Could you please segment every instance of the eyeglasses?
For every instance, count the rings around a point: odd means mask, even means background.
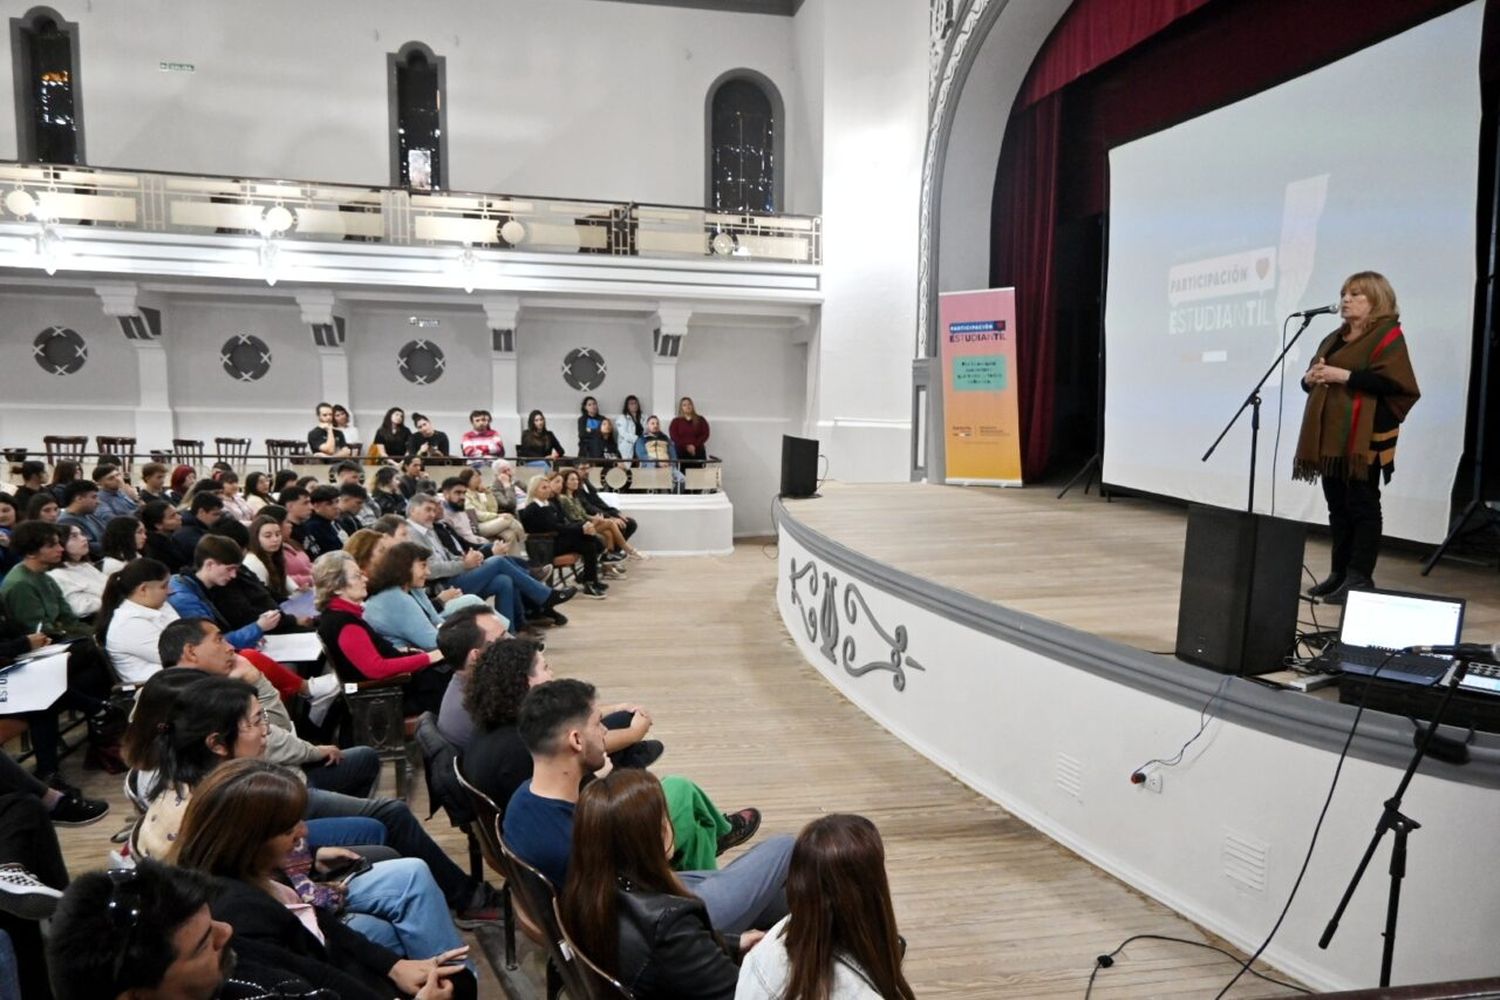
[[[269,720],[264,712],[260,712],[257,716],[253,718],[247,723],[241,719],[240,726],[241,729],[249,730],[260,729],[269,731],[270,725]]]
[[[111,885],[111,891],[106,906],[106,912],[115,930],[124,934],[122,945],[113,962],[110,987],[112,993],[118,984],[125,961],[133,947],[134,939],[143,915],[142,891],[138,883],[139,871],[133,869],[111,869],[104,872]]]

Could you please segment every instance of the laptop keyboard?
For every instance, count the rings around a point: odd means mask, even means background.
[[[1342,647],[1337,654],[1337,659],[1346,664],[1354,664],[1374,670],[1381,667],[1381,675],[1397,670],[1407,674],[1415,674],[1428,677],[1435,681],[1441,679],[1451,664],[1449,660],[1414,654],[1397,653],[1391,656],[1388,651],[1366,647]]]

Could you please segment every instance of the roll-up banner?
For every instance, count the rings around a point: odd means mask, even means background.
[[[1022,481],[1019,430],[1019,406],[1016,379],[1016,333],[1014,288],[942,293],[939,297],[940,355],[942,364],[945,435],[945,481],[950,484],[1019,486]]]

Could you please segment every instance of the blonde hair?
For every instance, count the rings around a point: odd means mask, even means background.
[[[545,473],[534,476],[528,485],[526,494],[528,502],[537,502],[537,493],[540,487],[539,484],[548,478],[548,474]]]
[[[340,549],[320,555],[312,567],[312,574],[315,591],[315,605],[320,610],[326,610],[330,603],[347,584],[347,567],[353,564],[357,570],[359,565],[352,556]]]
[[[1340,297],[1346,294],[1364,295],[1370,303],[1371,309],[1366,321],[1366,328],[1372,328],[1382,322],[1399,320],[1399,309],[1395,292],[1388,279],[1378,272],[1370,271],[1363,271],[1354,274],[1347,278],[1340,289]]]

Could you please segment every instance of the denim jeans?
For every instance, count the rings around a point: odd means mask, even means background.
[[[342,750],[343,759],[337,765],[323,764],[310,764],[303,767],[309,787],[361,797],[368,797],[373,791],[380,775],[381,762],[377,752],[369,746],[355,746]]]
[[[447,905],[426,864],[418,859],[405,858],[376,864],[367,872],[353,878],[348,885],[348,912],[343,916],[344,923],[368,939],[410,959],[423,960],[460,946],[463,942],[448,912]],[[472,970],[473,962],[464,963]]]
[[[309,788],[306,816],[308,820],[330,817],[370,817],[380,822],[386,831],[386,844],[398,851],[404,857],[424,860],[451,908],[460,908],[468,906],[478,886],[427,833],[404,802],[387,798],[361,798]]]
[[[483,598],[492,597],[496,608],[511,622],[511,628],[516,631],[524,625],[524,611],[513,581],[500,565],[505,561],[502,557],[490,557],[475,568],[451,578],[449,582],[467,594],[473,594]]]
[[[386,828],[375,818],[358,816],[330,817],[306,820],[308,848],[315,853],[319,847],[344,847],[384,845],[387,841]]]

